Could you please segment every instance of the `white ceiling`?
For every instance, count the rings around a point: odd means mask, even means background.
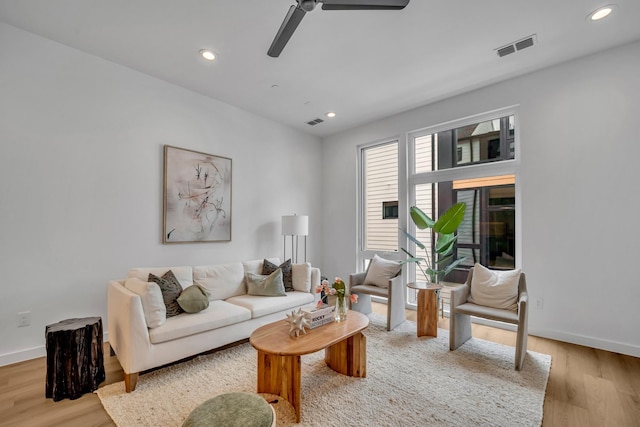
[[[613,15],[599,23],[586,22],[586,15],[609,0],[412,0],[402,11],[324,11],[319,7],[306,15],[279,58],[270,58],[266,53],[289,7],[296,0],[0,0],[0,20],[12,25],[266,117],[314,135],[324,136],[466,91],[574,58],[640,39],[640,0],[615,0],[617,7]],[[536,33],[538,44],[503,58],[497,56],[494,49]],[[209,64],[199,58],[198,50],[208,47],[218,53],[220,59]],[[313,127],[304,122],[319,117],[326,121]],[[336,111],[337,117],[330,120],[323,116],[328,111]]]

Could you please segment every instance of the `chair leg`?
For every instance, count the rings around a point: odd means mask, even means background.
[[[450,314],[450,330],[449,334],[450,340],[450,350],[455,350],[471,338],[472,334],[471,323],[471,316],[452,312]]]
[[[406,289],[400,281],[399,283],[390,284],[387,302],[387,331],[391,331],[406,320],[405,303],[406,299]]]
[[[525,297],[520,299],[518,312],[519,316],[519,320],[517,330],[516,350],[515,361],[515,369],[520,371],[523,367],[527,351],[528,325],[528,299],[525,293]],[[523,274],[520,280],[524,280]]]
[[[521,370],[523,367],[525,359],[527,352],[527,340],[528,336],[525,328],[518,326],[517,337],[515,357],[515,370]]]
[[[371,297],[370,295],[359,293],[357,302],[351,304],[351,309],[359,312],[366,315],[372,313]]]

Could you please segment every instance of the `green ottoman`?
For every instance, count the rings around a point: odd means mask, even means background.
[[[236,427],[271,427],[276,425],[276,417],[275,412],[271,405],[263,398],[255,394],[249,393],[235,392],[220,395],[206,401],[194,409],[183,423],[183,427],[205,427],[213,426]]]

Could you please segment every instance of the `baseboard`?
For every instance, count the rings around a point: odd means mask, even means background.
[[[0,367],[17,363],[41,357],[46,356],[46,350],[44,346],[41,346],[23,350],[17,352],[0,355]]]
[[[528,331],[530,335],[538,337],[552,339],[558,341],[579,345],[640,358],[640,346],[632,345],[609,340],[605,340],[587,336],[563,333],[563,332],[551,330],[537,330],[530,327]],[[472,316],[472,322],[483,325],[512,331],[516,331],[515,325]],[[449,310],[445,308],[445,316],[449,318]]]
[[[563,332],[551,330],[538,330],[529,328],[529,334],[534,336],[551,339],[559,341],[593,348],[640,358],[640,346],[632,345],[609,340],[605,340],[587,336],[563,333]]]
[[[46,348],[43,344],[43,346],[34,347],[29,349],[22,350],[17,352],[0,355],[0,367],[9,365],[46,356]],[[108,342],[108,334],[104,332],[103,338],[103,342]]]

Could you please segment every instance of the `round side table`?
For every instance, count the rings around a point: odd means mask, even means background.
[[[437,337],[438,307],[438,291],[442,289],[442,285],[423,282],[413,282],[406,284],[409,288],[418,290],[417,303],[417,337],[428,336]]]

